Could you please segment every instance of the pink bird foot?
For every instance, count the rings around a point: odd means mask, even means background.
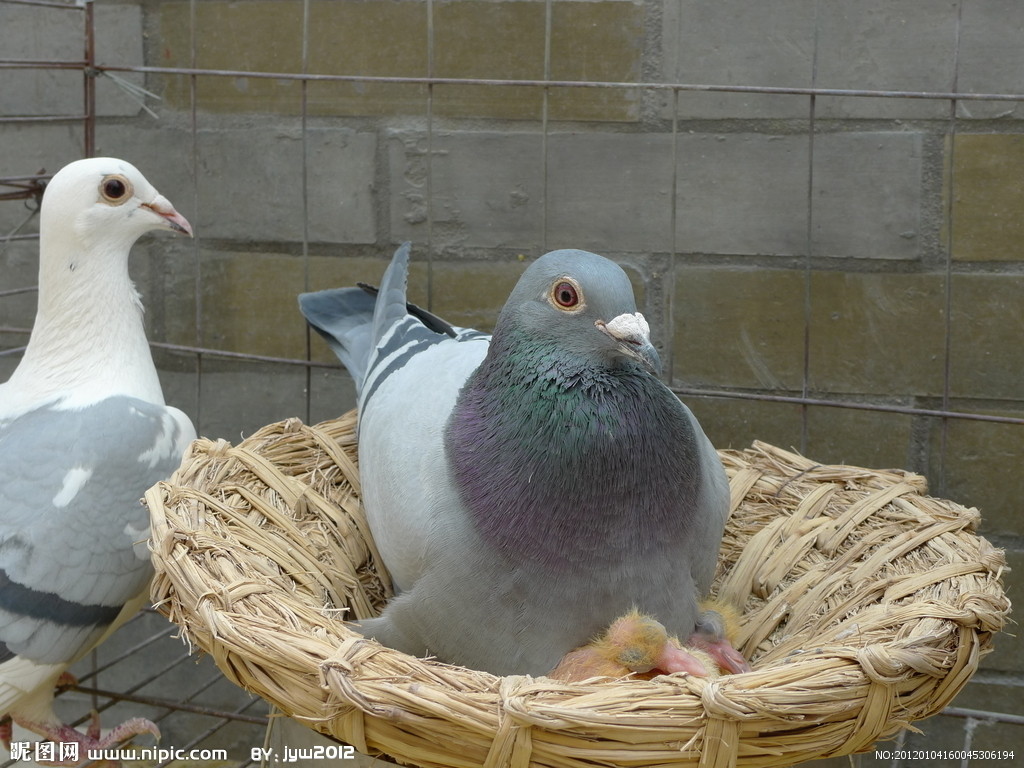
[[[0,718],[0,742],[9,752],[13,736],[13,722],[10,715],[5,715]],[[65,671],[59,677],[54,685],[55,691],[61,693],[78,685],[78,680],[72,673]]]

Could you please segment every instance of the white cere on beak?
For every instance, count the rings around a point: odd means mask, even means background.
[[[650,336],[650,327],[643,315],[638,312],[621,314],[605,324],[605,328],[610,334],[619,339],[637,342],[641,340],[648,341]]]
[[[643,315],[639,313],[623,313],[606,323],[601,320],[595,321],[595,325],[604,333],[617,342],[621,350],[639,362],[650,372],[657,376],[661,374],[661,364],[660,357],[650,341],[650,327]]]

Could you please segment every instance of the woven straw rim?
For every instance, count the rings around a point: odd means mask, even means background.
[[[404,763],[445,768],[616,765],[785,766],[805,760],[857,752],[942,709],[965,686],[1011,608],[1001,588],[1004,555],[976,534],[979,511],[927,496],[924,478],[909,472],[823,465],[764,443],[721,454],[730,477],[733,513],[726,531],[713,593],[743,608],[737,644],[755,667],[750,673],[709,679],[680,676],[575,684],[522,676],[501,677],[408,656],[361,637],[342,621],[374,614],[389,594],[359,501],[354,412],[311,428],[294,419],[269,425],[234,447],[223,441],[196,440],[175,476],[146,493],[152,517],[151,547],[157,574],[151,595],[158,608],[181,628],[182,637],[211,655],[226,677],[311,726],[370,754],[385,753]]]

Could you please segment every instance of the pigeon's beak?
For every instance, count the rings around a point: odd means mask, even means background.
[[[607,323],[599,319],[594,323],[601,331],[615,341],[620,350],[624,352],[627,356],[636,360],[655,376],[661,376],[661,364],[660,357],[650,340],[650,327],[641,313],[625,313],[614,318]]]
[[[185,217],[178,213],[168,200],[162,196],[158,195],[151,203],[142,203],[143,207],[148,208],[166,221],[170,229],[183,233],[191,237],[193,236],[193,231],[191,226]]]

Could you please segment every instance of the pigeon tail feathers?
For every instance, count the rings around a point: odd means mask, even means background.
[[[375,303],[375,298],[360,288],[340,288],[300,294],[299,299],[300,310],[309,324],[325,341],[349,372],[359,389],[364,378],[373,349],[369,329],[372,325]]]
[[[430,312],[406,301],[407,276],[411,243],[405,242],[396,252],[384,275],[379,289],[362,283],[355,288],[345,288],[302,294],[299,298],[300,309],[307,320],[326,341],[353,377],[359,398],[359,409],[363,409],[378,386],[393,373],[402,368],[411,357],[442,341],[462,341],[488,339],[489,335],[470,329],[456,328]]]
[[[357,391],[361,395],[369,373],[380,354],[381,341],[391,328],[410,314],[405,300],[408,263],[411,244],[406,241],[396,252],[383,277],[380,289],[365,286],[334,289],[301,294],[299,298],[300,310],[310,325],[322,336],[353,378]]]
[[[374,312],[371,336],[371,348],[378,348],[387,333],[398,323],[408,315],[406,298],[408,269],[411,242],[404,242],[396,252],[382,278]]]
[[[351,375],[359,393],[373,364],[385,356],[380,354],[381,342],[396,325],[410,316],[434,335],[441,337],[459,338],[460,331],[441,318],[414,304],[405,301],[410,243],[406,242],[399,248],[383,278],[380,288],[361,282],[355,287],[332,289],[300,294],[298,299],[301,312],[314,330],[323,338]]]

